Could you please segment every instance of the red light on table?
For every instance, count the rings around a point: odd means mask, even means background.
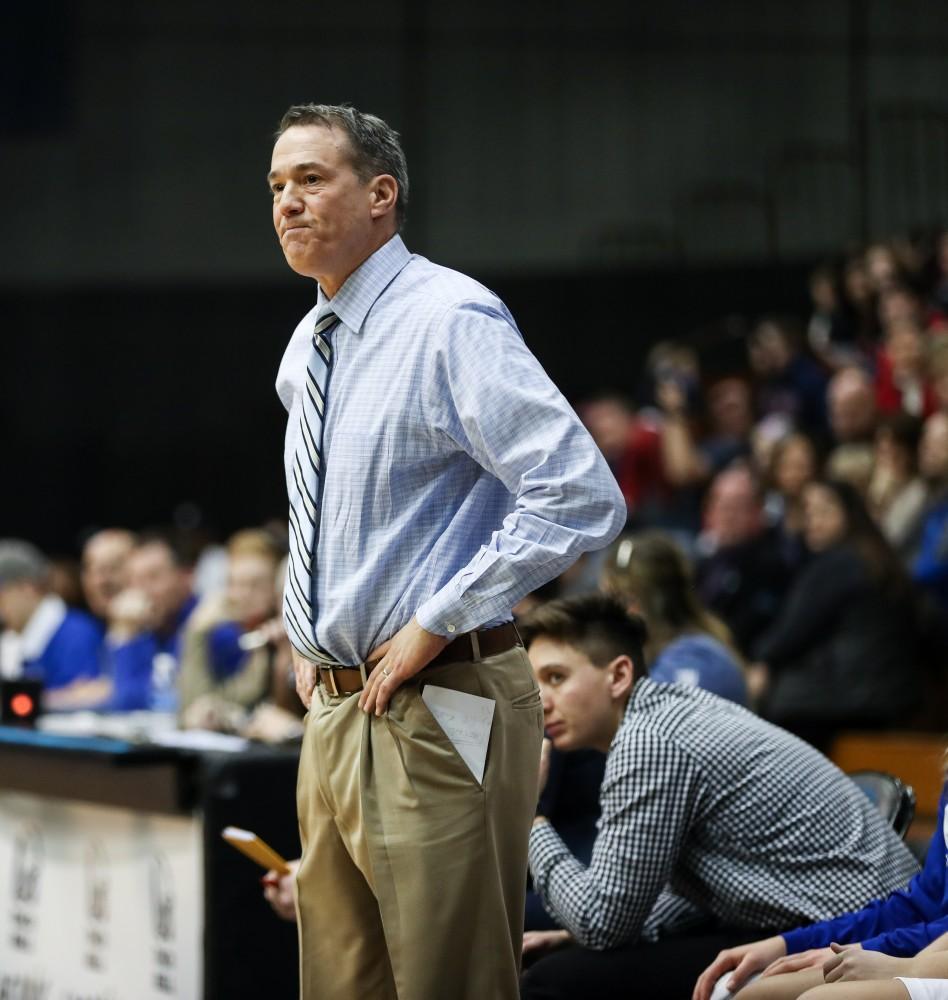
[[[38,680],[21,678],[16,680],[0,680],[0,725],[27,727],[33,727],[41,710],[42,683]]]
[[[20,718],[26,718],[33,713],[35,706],[35,700],[28,694],[20,692],[12,697],[10,703],[10,709],[12,714]]]

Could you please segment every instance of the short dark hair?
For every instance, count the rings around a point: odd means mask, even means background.
[[[364,185],[374,177],[383,174],[391,175],[396,180],[398,189],[395,210],[398,229],[402,227],[406,219],[409,193],[409,181],[406,161],[399,134],[382,119],[374,115],[361,112],[348,104],[328,105],[310,103],[291,106],[284,114],[275,133],[275,138],[279,138],[288,129],[295,126],[320,125],[330,129],[339,128],[347,135],[352,153],[352,167]]]
[[[567,644],[585,654],[594,666],[603,667],[619,656],[626,655],[632,659],[635,680],[648,675],[643,649],[648,636],[646,625],[642,618],[629,612],[615,599],[601,594],[590,594],[582,596],[552,601],[533,610],[518,626],[527,647],[540,637]]]

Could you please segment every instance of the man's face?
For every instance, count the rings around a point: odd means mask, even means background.
[[[251,628],[275,614],[274,597],[274,585],[275,567],[273,561],[262,556],[250,554],[234,556],[228,566],[227,599],[236,620]]]
[[[91,538],[84,548],[82,559],[81,580],[84,594],[90,610],[101,618],[107,617],[110,601],[127,585],[127,561],[132,548],[132,538],[123,532],[105,531]]]
[[[43,595],[38,586],[31,581],[23,580],[12,582],[0,585],[0,623],[5,627],[15,632],[22,632],[32,616]]]
[[[558,750],[571,750],[608,745],[616,729],[617,707],[611,689],[612,673],[608,667],[597,667],[580,651],[569,645],[540,636],[529,645],[528,654],[540,689],[546,733]]]
[[[837,375],[831,384],[828,398],[831,429],[837,442],[853,441],[871,435],[875,421],[875,405],[871,383],[849,371]]]
[[[273,223],[288,264],[297,273],[337,287],[374,248],[373,212],[375,185],[363,183],[352,167],[349,140],[343,131],[319,125],[301,125],[289,128],[278,139],[273,150],[269,181],[273,197]]]
[[[160,543],[145,544],[132,552],[128,561],[128,580],[130,587],[145,594],[150,607],[146,628],[157,629],[170,624],[190,593],[190,573],[176,564],[173,555],[166,546]]]
[[[706,527],[719,545],[725,547],[740,544],[758,535],[763,528],[763,513],[755,492],[753,482],[747,474],[739,470],[721,472],[712,485],[706,511]]]

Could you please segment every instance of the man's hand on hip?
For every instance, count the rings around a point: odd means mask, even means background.
[[[295,677],[296,690],[303,704],[308,710],[311,706],[312,696],[317,682],[317,668],[315,664],[303,657],[294,649],[292,655]]]
[[[359,699],[359,707],[367,713],[374,712],[378,717],[384,713],[393,694],[402,684],[423,669],[449,643],[450,639],[425,631],[414,618],[391,638],[371,653],[367,659],[371,661],[381,657],[369,676],[365,687]]]

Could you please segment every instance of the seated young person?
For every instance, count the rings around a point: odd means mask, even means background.
[[[936,831],[931,840],[923,869],[905,888],[871,902],[859,910],[805,926],[754,943],[723,951],[699,978],[694,990],[694,1000],[709,1000],[717,982],[723,977],[725,989],[736,992],[755,974],[762,973],[760,980],[740,992],[741,1000],[795,1000],[808,989],[826,982],[847,981],[851,978],[891,978],[898,975],[911,975],[909,960],[948,932],[948,838],[946,834],[945,817],[948,783],[941,796]],[[731,995],[719,987],[715,992],[718,997]]]
[[[524,636],[541,692],[547,733],[558,749],[596,748],[608,753],[601,793],[601,819],[589,866],[576,860],[546,818],[538,816],[530,836],[529,859],[534,882],[548,910],[575,941],[567,948],[542,956],[524,975],[520,995],[525,998],[615,997],[634,983],[636,1000],[687,996],[712,953],[754,937],[755,930],[827,918],[838,911],[841,898],[852,908],[905,884],[918,868],[913,858],[862,792],[812,747],[729,701],[695,688],[654,683],[646,676],[642,647],[647,635],[642,621],[609,598],[596,595],[545,604],[524,621]]]

